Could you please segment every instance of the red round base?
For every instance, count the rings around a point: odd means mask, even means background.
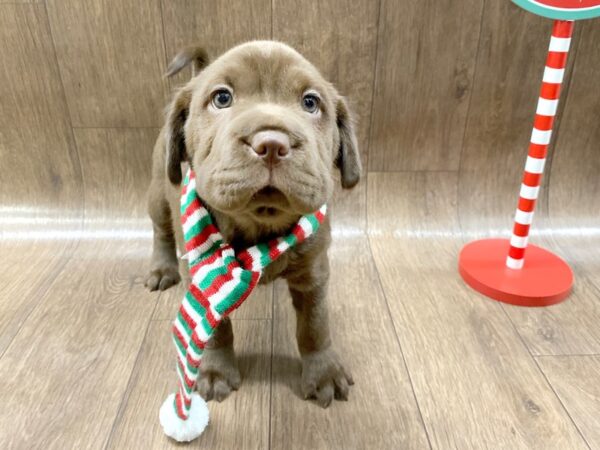
[[[529,244],[526,251],[524,267],[518,270],[508,268],[505,263],[509,248],[509,239],[485,239],[472,242],[463,247],[459,259],[459,271],[465,282],[477,291],[493,299],[503,302],[521,306],[535,307],[552,305],[560,302],[567,298],[571,291],[573,283],[573,272],[565,261],[551,252],[537,246]]]

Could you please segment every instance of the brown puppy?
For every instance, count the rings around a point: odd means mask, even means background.
[[[167,120],[154,149],[149,209],[154,228],[154,245],[150,272],[146,284],[150,290],[164,290],[180,280],[176,247],[183,253],[183,242],[178,208],[183,163],[195,169],[198,193],[212,213],[222,234],[237,250],[285,234],[298,220],[301,215],[312,212],[331,199],[337,170],[341,173],[341,185],[346,188],[353,187],[360,179],[361,168],[354,130],[346,103],[331,84],[324,80],[316,68],[292,48],[278,42],[254,41],[235,47],[209,65],[207,55],[200,49],[188,49],[177,56],[169,67],[169,76],[193,63],[193,77],[175,96],[167,112]],[[334,397],[346,400],[352,380],[332,348],[326,302],[326,294],[329,271],[327,252],[330,241],[330,226],[327,220],[315,235],[280,258],[267,268],[261,281],[269,282],[280,276],[287,280],[297,315],[297,339],[302,361],[302,390],[306,398],[315,397],[326,408]],[[198,391],[207,399],[222,400],[241,383],[233,351],[233,334],[230,320],[220,325],[203,356]],[[187,278],[186,269],[182,263],[182,275]]]

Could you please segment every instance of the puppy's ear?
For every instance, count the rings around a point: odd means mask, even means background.
[[[181,163],[188,159],[185,144],[184,126],[188,117],[192,94],[193,86],[189,84],[180,89],[167,109],[166,132],[166,166],[167,174],[171,183],[177,185],[181,183],[182,178]],[[191,63],[192,65],[192,76],[196,75],[207,65],[209,60],[206,51],[198,47],[189,47],[180,52],[172,61],[169,65],[166,76],[172,76],[176,74]]]
[[[189,113],[189,107],[191,102],[192,90],[188,84],[179,91],[170,105],[167,110],[166,131],[165,135],[166,149],[166,168],[168,177],[171,183],[178,186],[182,180],[181,163],[186,160],[188,156],[186,151],[184,130],[184,126]]]
[[[207,52],[202,47],[193,46],[184,49],[177,54],[170,63],[167,69],[166,76],[170,77],[178,73],[192,62],[192,77],[196,76],[202,69],[208,65],[209,59]]]
[[[336,166],[340,169],[341,175],[341,183],[343,188],[348,189],[354,187],[360,179],[362,171],[362,166],[354,127],[350,111],[344,98],[340,97],[336,106],[336,120],[339,133],[340,141],[338,152],[336,159]]]

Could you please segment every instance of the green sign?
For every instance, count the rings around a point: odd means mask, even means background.
[[[588,19],[596,17],[600,17],[600,0],[511,0],[516,4],[526,10],[538,15],[549,18],[561,20],[575,20]]]

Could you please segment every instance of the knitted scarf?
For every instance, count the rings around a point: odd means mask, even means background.
[[[185,178],[181,199],[181,217],[191,281],[173,325],[172,332],[177,354],[178,391],[166,401],[172,401],[171,407],[179,420],[171,417],[171,412],[161,410],[161,422],[167,434],[178,440],[190,440],[199,435],[206,424],[194,436],[171,429],[165,422],[176,422],[181,427],[190,427],[183,422],[188,421],[192,407],[192,398],[200,397],[193,393],[199,373],[199,368],[205,347],[220,322],[243,303],[256,286],[262,274],[262,270],[290,248],[300,243],[317,231],[326,214],[326,204],[314,213],[302,217],[289,234],[266,243],[260,243],[236,254],[231,245],[225,242],[208,211],[197,194],[194,171],[189,170]]]

